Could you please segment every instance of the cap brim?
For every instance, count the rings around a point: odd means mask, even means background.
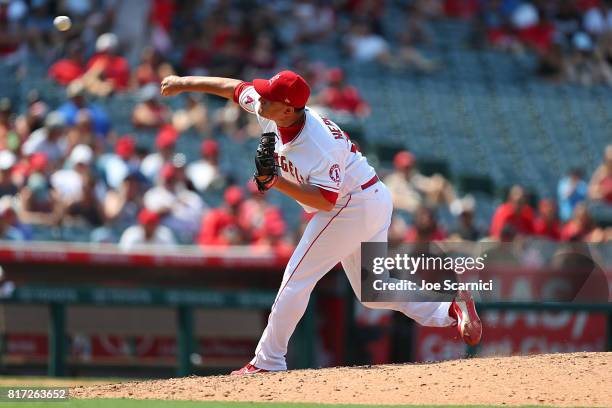
[[[267,100],[272,101],[276,101],[272,96],[270,90],[270,82],[266,79],[257,79],[253,80],[253,85],[257,93],[262,97]]]

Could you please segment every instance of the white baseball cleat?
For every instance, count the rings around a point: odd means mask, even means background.
[[[477,313],[474,300],[468,291],[459,291],[451,304],[449,311],[449,315],[457,320],[457,328],[460,336],[467,345],[472,346],[479,344],[482,336],[482,323]]]

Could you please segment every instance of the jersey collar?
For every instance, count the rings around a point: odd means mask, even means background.
[[[294,125],[287,127],[278,127],[282,143],[285,144],[289,143],[295,139],[299,134],[305,125],[306,119],[306,115],[304,115],[302,119]]]

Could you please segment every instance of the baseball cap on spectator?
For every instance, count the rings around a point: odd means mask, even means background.
[[[329,82],[334,83],[338,83],[343,81],[344,77],[344,73],[342,69],[340,68],[334,68],[330,70],[329,70],[327,74]]]
[[[144,208],[139,212],[138,217],[138,222],[143,225],[150,225],[159,223],[160,219],[160,217],[158,213],[145,208]]]
[[[456,216],[467,213],[473,213],[475,209],[476,202],[473,196],[468,194],[462,198],[453,201],[450,206],[450,210],[453,215]]]
[[[176,168],[173,164],[169,163],[165,163],[160,172],[160,176],[162,180],[167,180],[176,176],[177,172]]]
[[[46,154],[41,152],[33,153],[29,158],[29,163],[30,169],[29,167],[30,172],[44,172],[47,167],[48,163],[48,158]]]
[[[268,221],[265,225],[265,229],[266,235],[274,237],[281,237],[285,234],[286,228],[285,223],[281,220],[275,219],[277,220]]]
[[[298,109],[304,108],[310,95],[310,88],[304,79],[299,75],[294,72],[286,70],[278,73],[268,80],[264,79],[254,79],[253,84],[255,89],[258,94],[265,99],[271,101],[281,102]]]
[[[63,129],[66,125],[66,121],[64,116],[61,112],[53,111],[48,114],[45,119],[45,127],[50,130],[57,129]]]
[[[539,19],[538,12],[535,6],[531,4],[525,3],[518,6],[513,13],[511,19],[513,24],[515,28],[519,29],[523,29],[534,26],[539,23]]]
[[[219,149],[218,143],[214,140],[210,139],[207,139],[202,142],[201,147],[201,152],[202,156],[207,157],[215,156],[216,157],[218,155]]]
[[[226,189],[226,190],[224,194],[224,199],[226,203],[230,206],[234,206],[238,204],[243,201],[243,193],[241,188],[237,186],[231,186]]]
[[[15,165],[16,161],[16,156],[10,151],[6,150],[2,150],[1,152],[0,150],[0,170],[10,170]]]
[[[572,43],[575,49],[582,51],[591,51],[593,48],[593,42],[588,34],[584,32],[576,32],[572,38]]]
[[[128,160],[135,152],[136,144],[135,140],[130,137],[126,135],[118,139],[115,146],[115,153],[124,160]]]
[[[393,160],[393,164],[395,168],[399,170],[402,169],[406,169],[414,167],[416,161],[415,156],[411,153],[407,151],[399,151],[395,156]]]
[[[169,125],[164,125],[160,130],[157,136],[156,141],[156,145],[159,150],[164,149],[173,146],[178,138],[178,132],[173,126]]]
[[[69,162],[70,162],[74,165],[79,164],[83,164],[90,165],[93,159],[93,150],[87,145],[81,144],[74,147],[68,158]]]
[[[117,36],[113,33],[104,33],[97,38],[95,48],[96,48],[96,52],[100,53],[107,52],[113,52],[117,48],[118,44],[118,40]]]

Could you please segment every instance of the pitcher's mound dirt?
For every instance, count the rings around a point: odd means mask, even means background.
[[[335,403],[380,404],[517,405],[590,406],[612,406],[612,353],[584,353],[540,355],[520,357],[482,358],[427,364],[410,364],[336,368],[269,373],[243,377],[218,376],[196,377],[80,387],[71,390],[71,395],[80,398],[184,399],[191,400]]]

